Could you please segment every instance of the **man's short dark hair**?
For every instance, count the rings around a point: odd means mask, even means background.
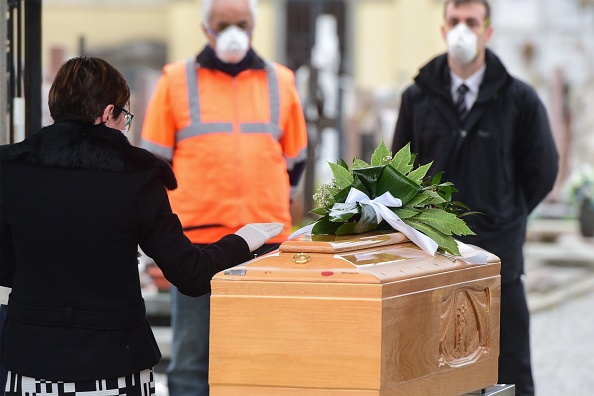
[[[488,1],[486,0],[446,0],[444,3],[444,16],[445,18],[445,14],[447,6],[447,5],[451,3],[456,7],[457,7],[463,4],[469,4],[473,3],[482,4],[485,8],[486,12],[485,17],[485,21],[490,21],[491,12],[490,9],[490,5]]]

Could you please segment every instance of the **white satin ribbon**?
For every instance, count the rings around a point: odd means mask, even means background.
[[[298,236],[305,234],[311,234],[311,232],[316,223],[315,222],[311,224],[310,224],[299,229],[295,231],[289,236],[287,240],[290,240]]]
[[[434,256],[437,249],[438,245],[435,241],[403,222],[389,207],[402,207],[402,202],[400,199],[393,197],[390,192],[386,192],[380,196],[372,200],[363,192],[355,188],[351,188],[347,197],[345,203],[362,203],[367,204],[373,207],[377,217],[378,225],[383,219],[395,229],[399,231],[405,235],[413,242],[429,255]]]
[[[456,240],[457,245],[460,252],[460,256],[458,257],[454,256],[455,258],[459,258],[469,264],[486,264],[488,261],[488,257],[486,253],[482,250],[476,249],[470,245],[468,245]]]

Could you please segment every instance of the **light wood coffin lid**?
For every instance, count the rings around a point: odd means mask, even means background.
[[[478,264],[468,264],[459,257],[446,256],[439,254],[431,256],[409,241],[407,237],[398,232],[379,232],[356,235],[339,236],[329,235],[305,235],[282,243],[278,250],[214,275],[213,280],[270,281],[378,284],[420,277],[467,268]],[[489,264],[499,263],[499,257],[485,251]],[[491,266],[492,277],[498,275],[500,266]]]

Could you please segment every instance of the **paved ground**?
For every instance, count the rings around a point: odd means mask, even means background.
[[[580,237],[575,222],[561,221],[540,221],[530,224],[529,240],[525,246],[526,266],[526,286],[529,306],[532,313],[532,343],[534,372],[538,396],[564,396],[585,395],[594,393],[594,338],[592,334],[594,307],[594,239]],[[170,331],[168,327],[157,326],[154,328],[164,356],[168,356],[169,350]],[[157,367],[157,396],[167,396],[166,379],[163,373],[164,367]],[[155,301],[156,305],[166,306],[166,301]]]
[[[575,224],[563,224],[558,222],[540,223],[540,230],[558,231],[559,235],[553,243],[531,241],[526,246],[526,284],[532,317],[531,325],[533,366],[537,396],[560,396],[589,395],[594,393],[594,339],[593,335],[594,295],[594,239],[581,237],[577,232]]]
[[[534,373],[537,396],[559,396],[590,395],[594,394],[594,339],[593,335],[594,293],[590,293],[567,301],[550,309],[539,312],[532,317],[532,340]]]
[[[578,233],[566,230],[557,236],[554,242],[528,241],[524,247],[526,276],[525,281],[531,313],[535,313],[552,308],[566,301],[587,293],[594,291],[594,239],[581,237]]]

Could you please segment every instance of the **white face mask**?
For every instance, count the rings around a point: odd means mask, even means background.
[[[448,49],[448,54],[461,64],[466,65],[471,63],[476,57],[478,53],[478,38],[476,34],[470,30],[466,24],[462,23],[458,23],[456,26],[447,32],[446,38]]]
[[[249,49],[249,36],[247,32],[236,26],[232,25],[221,32],[215,35],[216,39],[216,46],[215,51],[218,58],[225,63],[236,64],[240,62],[246,55]]]

